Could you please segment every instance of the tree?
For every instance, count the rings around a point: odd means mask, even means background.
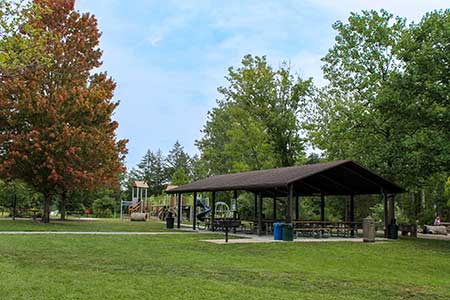
[[[19,76],[5,79],[0,88],[0,98],[5,102],[0,108],[0,127],[5,129],[0,132],[0,173],[9,178],[21,178],[45,196],[44,205],[43,222],[49,222],[49,213],[52,196],[75,189],[92,189],[97,186],[117,184],[117,174],[124,170],[123,163],[126,141],[117,139],[115,133],[118,123],[112,120],[112,114],[119,103],[112,101],[115,84],[105,73],[91,73],[100,66],[101,51],[98,47],[100,35],[95,17],[87,13],[81,14],[75,11],[73,0],[56,1],[50,0],[36,0],[33,4],[43,8],[44,13],[38,18],[32,18],[29,23],[34,28],[50,33],[46,40],[45,52],[51,59],[49,64],[23,69]]]
[[[110,218],[112,216],[114,208],[115,208],[115,203],[114,198],[111,197],[107,195],[105,195],[95,200],[94,201],[92,205],[93,211],[94,214],[98,217]]]
[[[218,90],[222,97],[218,101],[218,106],[208,113],[208,120],[203,130],[204,137],[196,143],[202,153],[202,158],[206,160],[212,173],[219,173],[257,169],[280,166],[288,166],[299,162],[304,156],[305,141],[301,138],[301,132],[304,128],[299,120],[304,110],[303,104],[312,91],[312,84],[311,79],[305,80],[293,75],[288,65],[284,64],[278,69],[273,69],[267,62],[265,57],[254,57],[248,54],[242,61],[242,66],[236,69],[230,67],[227,78],[229,87],[220,87]]]
[[[167,162],[167,172],[170,178],[177,171],[181,169],[183,170],[184,174],[188,175],[189,173],[190,175],[190,158],[188,154],[184,151],[184,147],[180,144],[178,140],[177,140],[172,149],[170,150],[166,160]]]
[[[397,146],[397,136],[392,127],[393,121],[381,108],[390,101],[380,97],[380,88],[400,66],[391,50],[398,45],[405,21],[382,10],[380,13],[375,11],[365,11],[361,14],[351,13],[347,24],[338,21],[332,26],[338,32],[335,44],[323,59],[324,63],[323,70],[325,78],[329,80],[329,84],[315,97],[316,112],[315,117],[310,135],[315,145],[324,150],[326,155],[332,159],[355,159],[387,176],[392,178],[396,173],[394,167],[395,157],[401,150],[393,151]]]
[[[39,18],[43,12],[40,6],[34,5],[31,2],[22,0],[14,1],[0,0],[0,79],[16,77],[27,68],[32,68],[49,63],[49,58],[44,51],[46,38],[49,38],[49,33],[39,28],[34,27],[30,24],[30,20]]]
[[[172,175],[171,180],[171,184],[176,185],[181,185],[189,183],[190,179],[186,173],[185,172],[184,168],[178,168]]]
[[[142,180],[146,181],[149,186],[149,191],[151,195],[157,195],[161,194],[164,189],[164,187],[167,182],[169,177],[167,169],[166,159],[159,148],[155,154],[149,149],[139,164],[137,165],[137,169],[131,173],[131,177],[135,180]]]
[[[449,170],[449,141],[448,68],[449,63],[448,48],[449,33],[448,28],[448,10],[429,13],[417,24],[405,25],[405,20],[383,11],[364,11],[360,14],[352,13],[347,24],[336,22],[333,27],[337,31],[336,42],[323,59],[324,63],[323,72],[329,83],[315,98],[316,111],[313,118],[310,136],[316,146],[325,151],[325,155],[331,159],[355,159],[384,176],[398,182],[411,191],[422,189],[424,196],[426,186],[434,186],[434,176]],[[404,196],[401,203],[404,209],[416,205]]]

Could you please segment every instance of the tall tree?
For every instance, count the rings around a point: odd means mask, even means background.
[[[148,150],[134,172],[134,177],[138,178],[141,180],[145,180],[149,186],[149,190],[150,194],[157,195],[161,194],[164,189],[165,184],[167,184],[168,180],[168,176],[167,170],[166,159],[159,148],[155,154],[150,150]]]
[[[40,17],[43,12],[41,7],[35,5],[31,2],[23,0],[16,1],[0,0],[0,80],[8,78],[20,76],[20,74],[26,68],[32,68],[49,63],[49,58],[44,51],[46,38],[49,38],[49,33],[30,24],[31,20]]]
[[[183,173],[187,175],[190,174],[190,158],[188,154],[184,151],[184,147],[178,142],[180,141],[176,141],[169,153],[167,157],[167,172],[170,178],[171,176],[172,178],[172,174],[176,172],[178,170],[182,170]]]
[[[312,89],[311,79],[305,80],[293,75],[288,65],[284,64],[278,69],[271,68],[265,57],[246,55],[242,61],[242,66],[238,68],[229,68],[227,79],[229,86],[217,89],[222,96],[218,101],[218,106],[209,112],[208,120],[203,130],[204,137],[196,143],[202,153],[202,157],[208,161],[212,172],[217,173],[293,165],[304,157],[305,142],[301,136],[301,131],[304,129],[300,121],[301,115],[304,111],[304,104]]]
[[[449,133],[449,64],[449,10],[432,12],[424,16],[420,23],[406,26],[406,21],[382,10],[350,14],[348,23],[336,22],[333,27],[337,32],[335,44],[324,58],[323,72],[329,83],[315,100],[316,112],[310,135],[317,146],[325,151],[326,156],[333,159],[345,158],[358,160],[383,175],[400,183],[411,191],[421,189],[425,195],[424,185],[435,186],[435,178],[442,178],[439,173],[449,171],[450,160]],[[410,201],[405,198],[404,207],[408,206]]]
[[[32,185],[45,196],[43,222],[49,222],[49,214],[52,195],[79,188],[91,189],[97,186],[117,184],[117,174],[125,170],[122,163],[126,151],[126,140],[117,140],[115,133],[118,123],[112,120],[112,114],[119,103],[112,101],[115,84],[105,73],[91,73],[100,66],[101,51],[98,47],[100,35],[95,17],[87,13],[81,14],[74,10],[74,0],[35,0],[33,4],[43,8],[44,13],[40,16],[30,20],[29,25],[51,34],[46,38],[45,52],[51,59],[49,64],[23,69],[18,77],[5,79],[0,88],[0,98],[6,102],[0,108],[0,127],[5,129],[0,132],[0,173],[13,178],[20,178]]]
[[[392,50],[398,43],[405,26],[403,19],[397,18],[385,11],[365,11],[361,14],[351,13],[347,25],[339,21],[332,26],[337,32],[335,44],[323,59],[324,63],[323,70],[325,78],[329,80],[329,85],[322,90],[315,99],[316,113],[314,122],[314,128],[311,132],[311,136],[315,144],[325,151],[328,158],[349,158],[357,160],[379,171],[386,176],[392,176],[396,173],[393,168],[398,151],[393,151],[397,146],[397,137],[392,127],[391,114],[387,115],[379,107],[390,103],[388,99],[379,98],[380,89],[394,72],[400,68],[399,63],[395,58]]]

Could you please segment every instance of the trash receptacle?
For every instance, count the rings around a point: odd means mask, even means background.
[[[293,241],[293,225],[291,224],[286,224],[286,223],[282,225],[282,240],[285,241]]]
[[[173,229],[174,227],[174,218],[172,217],[167,217],[166,220],[166,228],[169,229]]]
[[[278,223],[274,223],[273,226],[274,240],[281,240],[283,239],[282,232],[282,227],[284,223],[282,222],[276,222]]]
[[[398,239],[398,225],[394,223],[395,224],[390,224],[388,227],[388,238],[391,239]]]
[[[374,220],[371,216],[367,216],[369,217],[363,219],[363,241],[366,242],[375,242],[375,224]]]

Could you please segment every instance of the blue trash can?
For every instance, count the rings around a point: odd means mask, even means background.
[[[273,224],[274,240],[281,240],[283,239],[282,234],[282,227],[284,223],[282,222],[278,222]]]

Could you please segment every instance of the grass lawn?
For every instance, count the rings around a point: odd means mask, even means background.
[[[180,235],[128,236],[38,235],[0,235],[0,299],[234,299],[450,299],[450,243],[446,241],[420,240],[405,240],[375,244],[353,243],[296,243],[216,245],[200,241],[214,235],[186,234]],[[161,228],[161,224],[152,224],[151,228]]]
[[[33,222],[29,220],[0,220],[0,231],[72,231],[70,232],[79,231],[105,231],[109,232],[116,231],[142,232],[149,231],[166,231],[165,227],[165,223],[155,222],[131,222],[127,220],[121,221],[118,219],[101,219],[93,221],[88,221],[73,219],[66,221],[51,220],[51,223],[47,224],[39,222]]]

